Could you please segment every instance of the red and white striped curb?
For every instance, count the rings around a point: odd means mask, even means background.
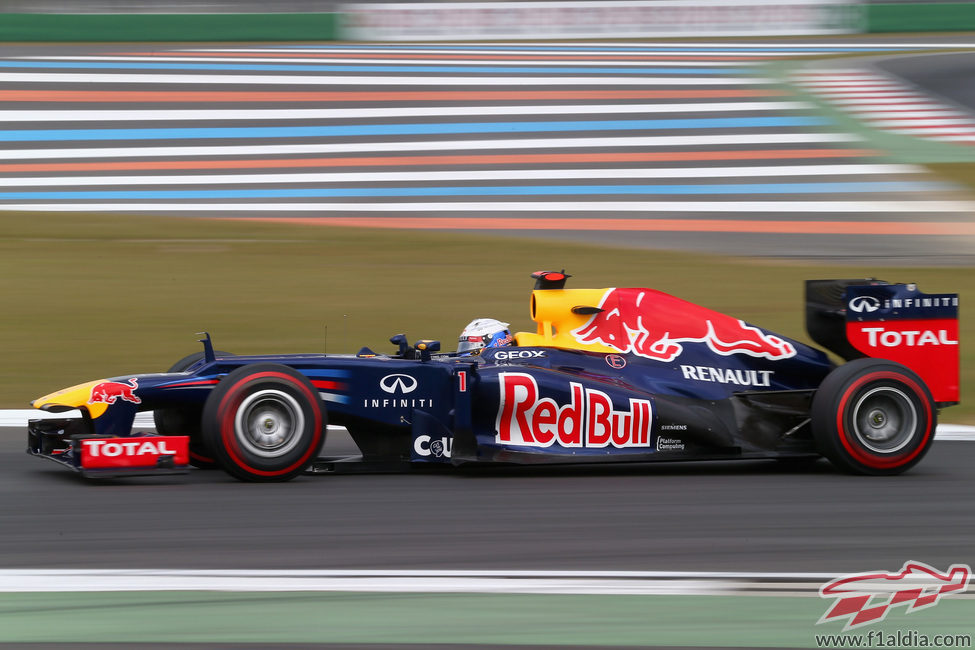
[[[793,83],[856,117],[872,127],[890,132],[936,140],[975,144],[975,115],[962,109],[934,99],[907,83],[875,71],[843,69],[818,69],[797,72],[793,76]]]

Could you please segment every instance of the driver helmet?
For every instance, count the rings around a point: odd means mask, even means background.
[[[458,352],[465,354],[476,354],[485,348],[505,347],[511,344],[513,340],[512,334],[508,328],[510,324],[493,319],[482,318],[471,321],[464,329],[459,337]]]

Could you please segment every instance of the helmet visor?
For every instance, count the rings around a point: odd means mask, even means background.
[[[472,336],[461,336],[459,339],[458,348],[458,352],[463,353],[475,351],[485,347],[485,336],[479,335]]]

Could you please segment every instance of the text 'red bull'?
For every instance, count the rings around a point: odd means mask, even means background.
[[[714,352],[720,355],[742,354],[774,360],[793,357],[796,353],[795,347],[789,342],[734,318],[657,291],[642,289],[609,289],[599,304],[601,311],[593,315],[587,323],[571,332],[578,341],[585,344],[600,343],[617,350],[660,361],[672,361],[683,352],[683,343],[705,343]]]
[[[114,404],[118,399],[135,404],[141,404],[142,400],[135,395],[135,391],[138,387],[138,378],[131,378],[127,383],[111,381],[101,382],[92,387],[88,403],[92,404],[97,403]]]
[[[501,373],[500,378],[500,407],[498,416],[496,442],[502,444],[535,447],[548,447],[554,444],[567,448],[650,447],[649,434],[652,423],[652,406],[649,400],[629,399],[629,411],[616,411],[610,397],[601,391],[586,388],[580,383],[570,382],[570,404],[560,405],[551,398],[540,398],[537,383],[531,375],[519,373]]]

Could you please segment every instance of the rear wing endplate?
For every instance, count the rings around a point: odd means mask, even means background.
[[[890,284],[875,280],[815,280],[806,283],[807,330],[815,341],[846,359],[865,357],[885,359],[899,363],[911,369],[921,377],[930,389],[935,402],[942,404],[958,403],[960,396],[960,355],[958,314],[959,294],[924,294],[913,284]]]

